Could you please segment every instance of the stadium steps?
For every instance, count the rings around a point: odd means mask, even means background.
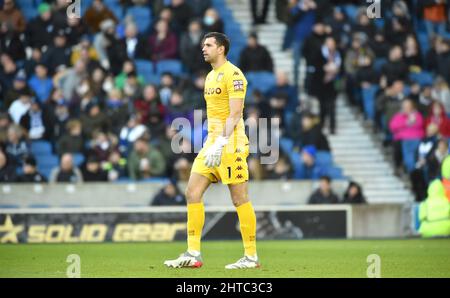
[[[289,78],[292,82],[293,78],[292,68],[293,62],[292,55],[290,51],[283,52],[281,49],[285,30],[287,25],[279,22],[276,18],[274,3],[271,1],[269,5],[268,14],[266,19],[267,23],[262,25],[254,26],[252,24],[252,17],[250,7],[250,1],[244,0],[225,0],[226,4],[231,10],[235,19],[240,25],[242,30],[247,36],[251,31],[255,31],[258,33],[259,43],[267,48],[271,54],[273,61],[275,71],[282,71],[288,74]]]
[[[328,135],[333,154],[334,160],[344,171],[344,175],[360,183],[369,202],[374,203],[401,202],[413,201],[413,196],[411,192],[400,178],[394,175],[394,171],[391,164],[386,158],[381,147],[366,129],[364,125],[364,121],[353,111],[347,103],[344,96],[339,96],[337,102],[336,111],[337,124],[336,135]],[[323,131],[327,134],[327,125]]]

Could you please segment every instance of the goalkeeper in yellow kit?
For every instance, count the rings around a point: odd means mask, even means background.
[[[211,32],[203,36],[202,49],[205,61],[211,64],[212,69],[206,77],[204,93],[207,108],[208,130],[208,138],[194,162],[186,191],[187,205],[187,220],[188,250],[177,259],[164,261],[164,264],[169,267],[179,268],[184,267],[201,267],[203,263],[201,256],[201,238],[205,217],[204,205],[202,199],[204,193],[211,183],[220,181],[228,186],[233,203],[237,210],[245,252],[243,257],[236,262],[225,266],[226,269],[258,268],[259,264],[256,249],[256,216],[252,205],[248,198],[248,168],[246,160],[249,153],[249,142],[244,130],[243,112],[247,83],[242,71],[227,60],[226,56],[230,47],[229,39],[223,33]]]

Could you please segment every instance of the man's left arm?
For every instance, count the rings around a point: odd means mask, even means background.
[[[242,117],[242,112],[244,103],[244,99],[237,99],[233,98],[229,100],[229,105],[230,113],[226,121],[223,131],[222,136],[226,138],[229,138],[233,132],[236,126],[239,122]]]

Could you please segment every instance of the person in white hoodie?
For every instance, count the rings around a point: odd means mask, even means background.
[[[26,114],[30,108],[33,100],[35,100],[32,96],[32,95],[31,91],[27,88],[23,90],[22,91],[18,99],[17,99],[13,102],[8,110],[8,112],[13,120],[15,124],[19,124],[21,117]]]

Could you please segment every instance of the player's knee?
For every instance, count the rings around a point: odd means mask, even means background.
[[[188,203],[197,203],[201,202],[201,193],[197,191],[194,189],[187,187],[189,188],[186,188],[185,194],[187,202]]]
[[[232,202],[235,207],[239,207],[239,206],[244,204],[245,203],[249,201],[245,195],[238,194],[240,195],[233,195],[231,196]]]

